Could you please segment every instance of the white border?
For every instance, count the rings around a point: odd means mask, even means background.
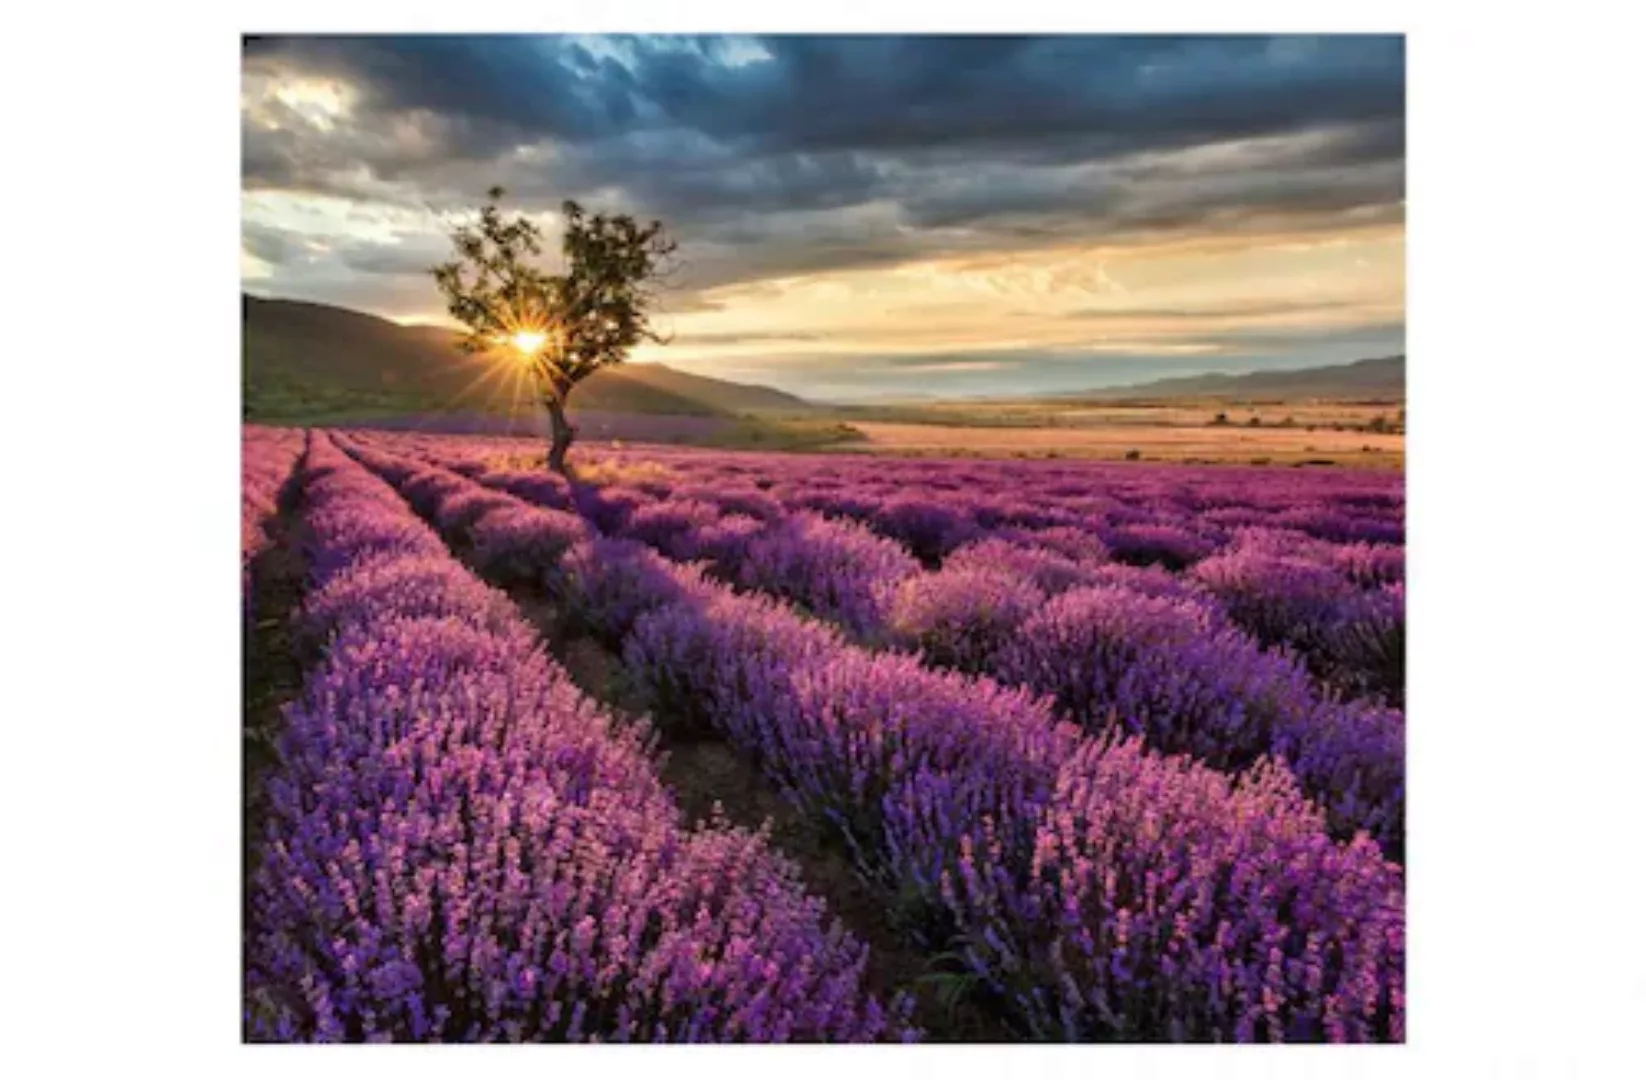
[[[11,16],[5,70],[9,310],[6,385],[8,643],[5,769],[7,977],[3,980],[7,1072],[111,1074],[152,1063],[169,1075],[447,1076],[454,1067],[540,1077],[545,1069],[830,1077],[930,1069],[946,1075],[1301,1076],[1620,1075],[1646,1001],[1641,922],[1642,656],[1639,506],[1640,330],[1623,322],[1641,308],[1634,122],[1621,105],[1638,97],[1636,38],[1571,4],[1517,26],[1501,5],[1246,3],[1129,6],[864,3],[795,9],[752,3],[392,5],[292,0],[225,7],[51,5],[46,15]],[[1411,658],[1411,1043],[1366,1049],[1041,1048],[347,1051],[238,1047],[236,576],[232,568],[236,475],[239,32],[393,29],[1407,30],[1410,89]]]

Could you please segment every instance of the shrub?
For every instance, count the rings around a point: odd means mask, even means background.
[[[1346,837],[1361,829],[1370,831],[1393,855],[1403,841],[1404,770],[1403,717],[1363,707],[1341,707],[1318,696],[1305,671],[1286,654],[1265,651],[1210,610],[1181,600],[1146,596],[1121,587],[1103,586],[1070,591],[1047,602],[1000,653],[996,669],[1001,680],[1053,695],[1063,712],[1095,734],[1139,735],[1160,753],[1187,753],[1219,770],[1243,770],[1267,755],[1287,758],[1310,796],[1329,797],[1336,792],[1354,792],[1353,801],[1330,818],[1335,834]]]
[[[1215,551],[1215,544],[1179,524],[1146,523],[1114,525],[1103,531],[1102,538],[1114,560],[1140,566],[1158,564],[1172,570],[1181,570]]]
[[[959,870],[945,879],[946,896],[957,923],[969,929],[965,955],[1001,998],[1015,1003],[1035,1038],[1068,1040],[1301,1041],[1355,1042],[1404,1039],[1404,906],[1402,877],[1364,838],[1344,847],[1325,839],[1318,816],[1283,770],[1265,765],[1235,781],[1185,761],[1148,754],[1134,742],[1087,743],[1066,761],[1033,838],[1034,859],[1026,878],[993,854],[1000,842],[985,822],[973,824]]]
[[[933,499],[898,497],[883,503],[872,519],[879,532],[903,543],[916,557],[929,565],[934,565],[956,547],[978,535],[979,530],[969,510]]]
[[[907,578],[897,590],[891,606],[887,625],[894,641],[920,649],[932,663],[975,673],[986,671],[993,663],[995,654],[1046,599],[1045,594],[1017,573],[999,566],[987,568],[952,564],[939,571]]]
[[[1031,538],[1033,533],[1025,533],[1008,537],[999,535],[968,544],[950,555],[943,565],[944,570],[974,570],[983,571],[1006,567],[1044,593],[1050,595],[1093,581],[1091,566],[1062,554],[1050,546],[1035,543]]]
[[[795,514],[750,540],[736,578],[742,586],[762,589],[796,603],[823,618],[840,623],[856,636],[872,636],[882,628],[894,590],[902,580],[920,572],[920,565],[899,544],[852,523],[831,520],[804,512]]]
[[[470,527],[475,561],[486,573],[510,582],[542,581],[557,573],[557,564],[572,547],[588,538],[590,529],[583,520],[572,514],[517,503],[489,510]]]

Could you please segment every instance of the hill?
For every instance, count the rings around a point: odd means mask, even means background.
[[[356,311],[324,305],[243,295],[242,374],[245,418],[255,421],[337,422],[386,415],[460,411],[504,414],[532,403],[525,386],[494,359],[462,354],[451,331],[430,327],[408,327]],[[660,364],[630,364],[600,371],[580,384],[572,398],[572,412],[724,417],[810,413],[814,407],[806,400],[765,387],[734,383],[679,371]]]
[[[1236,399],[1293,399],[1306,398],[1403,400],[1405,395],[1405,355],[1366,359],[1347,364],[1278,371],[1259,371],[1236,375],[1216,374],[1173,378],[1061,396],[1065,401],[1072,397],[1097,399],[1186,397]]]
[[[811,412],[819,408],[816,404],[800,397],[760,385],[739,383],[698,375],[656,363],[627,365],[603,371],[590,378],[579,391],[597,385],[598,380],[631,381],[653,390],[718,411],[754,415]]]

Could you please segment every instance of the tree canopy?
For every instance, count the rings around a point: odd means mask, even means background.
[[[524,213],[506,217],[500,208],[505,190],[494,186],[475,223],[455,227],[450,234],[457,257],[431,269],[451,315],[466,328],[460,345],[471,353],[514,346],[532,371],[555,433],[550,465],[561,470],[573,434],[563,412],[568,394],[577,383],[602,367],[623,362],[641,341],[666,341],[650,321],[656,286],[664,280],[677,245],[659,220],[643,224],[628,214],[590,213],[573,200],[562,203],[561,270],[552,273],[533,264],[544,248],[540,227]]]

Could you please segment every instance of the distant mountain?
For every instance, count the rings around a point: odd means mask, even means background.
[[[503,413],[536,405],[523,381],[515,388],[513,372],[493,359],[462,354],[451,331],[433,327],[410,327],[351,310],[324,305],[243,295],[242,371],[245,415],[250,420],[321,421],[392,414],[455,411]],[[660,364],[634,364],[604,369],[580,383],[571,398],[571,411],[706,416],[799,414],[815,409],[809,401],[765,387],[735,383],[679,371]]]
[[[1241,374],[1213,374],[1173,378],[1060,396],[1066,400],[1072,397],[1098,399],[1184,397],[1296,399],[1300,398],[1403,399],[1405,394],[1405,355],[1360,360],[1349,364],[1276,371],[1258,371]]]

